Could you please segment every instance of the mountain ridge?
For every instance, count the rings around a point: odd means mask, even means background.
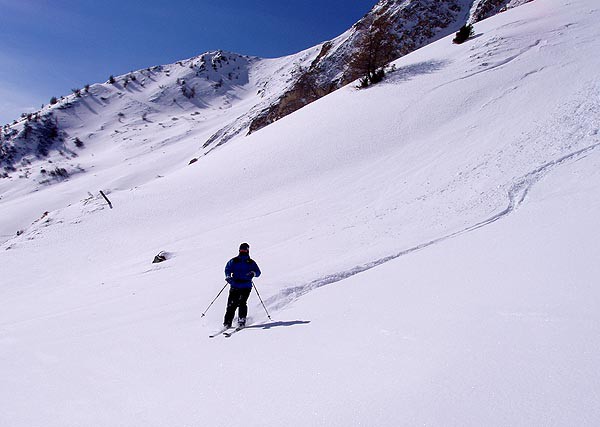
[[[97,83],[56,100],[37,112],[26,115],[11,125],[5,125],[0,132],[0,179],[16,176],[36,177],[38,182],[50,183],[63,178],[62,170],[68,174],[86,171],[86,165],[77,165],[77,157],[84,147],[96,145],[97,140],[117,142],[129,141],[154,147],[169,144],[184,137],[193,137],[202,142],[187,150],[188,160],[206,154],[235,137],[250,134],[361,77],[361,65],[351,62],[364,48],[364,37],[373,31],[381,31],[395,44],[377,59],[376,66],[381,66],[422,46],[457,30],[464,22],[490,16],[505,8],[521,4],[527,0],[509,0],[486,2],[467,0],[446,0],[442,3],[429,0],[381,0],[360,20],[340,36],[287,57],[266,59],[217,50],[170,64],[150,67],[114,77],[114,82]],[[161,138],[166,127],[179,129],[179,136],[170,134]],[[48,180],[48,170],[62,172]],[[143,130],[149,127],[155,129],[150,138]],[[84,135],[80,130],[84,128],[96,128]],[[38,164],[37,172],[30,167],[32,163]]]

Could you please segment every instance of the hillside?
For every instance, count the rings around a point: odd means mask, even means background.
[[[381,0],[354,26],[336,38],[290,56],[276,59],[262,59],[223,51],[209,52],[172,64],[153,66],[118,76],[110,76],[107,82],[74,89],[72,94],[53,99],[39,111],[27,114],[0,129],[0,179],[26,179],[32,181],[28,186],[34,188],[62,181],[68,177],[81,174],[95,167],[102,146],[111,145],[111,151],[125,153],[127,159],[132,154],[141,161],[146,154],[166,146],[179,145],[181,163],[206,154],[230,140],[256,131],[357,79],[365,74],[363,57],[375,49],[374,63],[378,67],[431,42],[454,32],[469,19],[475,20],[492,15],[523,0],[485,2],[466,0],[446,0],[442,2],[429,0]],[[197,143],[183,147],[180,141],[193,139]],[[373,46],[369,39],[382,40],[383,46]],[[90,150],[96,158],[90,161],[80,158],[90,156]]]
[[[66,194],[73,188],[78,192],[82,188],[95,193],[99,190],[111,191],[124,185],[133,187],[153,180],[174,170],[183,168],[191,161],[206,154],[220,144],[219,140],[208,138],[214,134],[223,136],[229,133],[236,135],[249,125],[245,115],[283,91],[294,69],[317,53],[313,49],[288,57],[273,59],[260,59],[220,51],[211,52],[166,66],[157,66],[115,77],[113,82],[92,85],[78,94],[72,94],[45,108],[29,120],[24,120],[4,131],[5,139],[0,151],[0,164],[6,169],[0,180],[0,198],[7,204],[18,203],[21,197],[37,198],[58,183]],[[61,202],[41,204],[26,216],[8,215],[12,220],[0,225],[0,241],[29,224],[44,212],[63,206]],[[80,200],[73,197],[66,204]]]
[[[526,3],[532,0],[409,0],[379,0],[373,9],[347,31],[334,39],[323,43],[319,47],[319,53],[306,68],[293,79],[293,84],[286,88],[283,93],[252,119],[249,128],[250,133],[260,129],[344,86],[364,77],[369,68],[385,68],[388,63],[434,41],[453,33],[466,23],[473,23]]]
[[[600,419],[597,402],[600,293],[595,285],[599,274],[600,155],[599,10],[595,1],[538,0],[478,22],[475,38],[455,46],[447,36],[399,59],[385,81],[363,91],[347,85],[243,139],[234,139],[188,166],[181,167],[201,141],[179,129],[164,129],[178,140],[154,150],[125,140],[119,151],[107,143],[79,155],[81,163],[94,153],[94,171],[33,192],[27,179],[0,182],[3,236],[0,329],[1,426],[93,426],[284,425],[597,425]],[[225,301],[222,295],[203,319],[201,314],[223,286],[223,266],[245,240],[264,273],[255,281],[273,321],[268,320],[255,293],[250,297],[251,326],[230,338],[206,338],[221,324]],[[160,249],[170,253],[166,263],[150,264]],[[106,189],[114,208],[110,209],[96,190]]]

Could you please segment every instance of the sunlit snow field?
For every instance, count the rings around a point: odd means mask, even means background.
[[[237,138],[187,165],[197,141],[185,138],[139,160],[122,161],[130,148],[108,145],[86,151],[96,169],[51,186],[34,187],[24,181],[0,180],[0,302],[0,426],[153,426],[462,425],[596,425],[600,423],[598,358],[600,354],[600,250],[600,79],[600,6],[594,1],[538,0],[476,24],[476,36],[461,46],[445,38],[396,61],[396,68],[382,84],[361,91],[350,85],[251,135]],[[203,319],[201,314],[224,285],[223,267],[245,240],[264,274],[254,281],[272,317],[269,321],[255,292],[250,296],[250,327],[230,337],[207,338],[220,326],[226,302],[223,294]],[[161,249],[170,253],[167,263],[150,264]],[[113,209],[97,194],[106,191]]]

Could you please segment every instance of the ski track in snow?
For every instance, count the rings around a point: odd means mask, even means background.
[[[535,133],[525,136],[529,146],[533,149],[535,155],[552,149],[568,153],[551,160],[542,162],[540,166],[512,181],[505,193],[509,203],[505,208],[491,216],[472,225],[392,254],[343,271],[321,277],[308,283],[286,288],[266,300],[266,305],[273,310],[278,310],[287,306],[304,295],[320,287],[335,283],[393,260],[460,235],[476,230],[506,217],[522,205],[533,186],[549,173],[563,164],[583,158],[599,147],[598,136],[600,125],[600,119],[584,124],[578,118],[590,114],[595,115],[600,109],[600,84],[593,82],[583,89],[570,103],[566,103],[560,111]],[[561,137],[556,139],[556,144],[548,146],[546,142],[552,133],[561,132]],[[511,147],[521,154],[524,147],[523,141],[516,141]],[[595,142],[573,151],[577,145],[581,146],[587,139],[591,139]],[[508,154],[504,150],[499,154]]]
[[[308,293],[323,286],[338,282],[393,260],[447,240],[484,227],[508,216],[521,206],[533,186],[549,173],[559,166],[569,162],[578,160],[585,157],[600,146],[600,142],[568,154],[550,162],[546,163],[516,180],[510,187],[507,194],[508,204],[506,208],[490,217],[470,226],[457,231],[420,244],[393,254],[355,267],[350,269],[316,279],[306,284],[287,288],[275,295],[265,300],[265,304],[274,311],[282,309]]]
[[[340,272],[324,276],[307,283],[287,288],[266,299],[265,303],[273,310],[278,310],[287,306],[304,295],[320,287],[335,283],[393,260],[444,241],[484,227],[508,216],[522,205],[534,185],[546,175],[563,164],[586,157],[600,146],[597,136],[600,128],[600,120],[593,120],[586,124],[580,121],[578,117],[591,115],[598,117],[597,113],[600,109],[600,85],[596,82],[590,82],[571,102],[565,104],[566,110],[560,111],[547,123],[547,127],[558,136],[555,145],[546,142],[550,136],[544,128],[532,135],[526,136],[527,144],[522,141],[515,141],[511,148],[516,150],[513,155],[524,155],[525,146],[531,146],[534,154],[556,151],[566,153],[550,161],[539,160],[542,165],[512,181],[505,193],[509,203],[505,208],[491,216],[472,225],[392,254]],[[543,48],[548,42],[542,38],[513,53],[503,37],[496,37],[483,44],[484,52],[477,52],[481,46],[475,45],[470,49],[476,52],[470,57],[476,61],[497,52],[508,56],[493,63],[489,60],[480,64],[484,69],[472,72],[455,80],[463,80],[479,74],[497,69],[515,60],[530,51]],[[417,64],[414,70],[404,70],[408,76],[434,71],[445,64],[443,63]],[[543,71],[546,67],[539,67],[521,76],[521,81],[532,75]],[[401,76],[398,81],[405,80],[404,71],[400,69],[395,71]],[[482,109],[498,99],[492,99],[482,106]],[[435,90],[453,82],[451,81],[431,89]],[[585,140],[590,139],[597,141],[591,144]],[[559,29],[564,30],[571,25],[566,25]],[[511,87],[509,93],[519,88]],[[585,144],[584,148],[574,149]],[[508,154],[501,151],[500,155]]]

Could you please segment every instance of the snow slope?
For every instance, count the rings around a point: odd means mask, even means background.
[[[600,154],[599,9],[594,1],[539,0],[476,24],[477,37],[458,47],[445,38],[401,59],[386,82],[363,91],[347,86],[243,140],[233,141],[186,168],[169,168],[172,152],[165,148],[162,177],[138,186],[138,176],[156,172],[149,162],[113,165],[103,186],[109,193],[113,210],[80,178],[25,196],[3,194],[0,207],[3,223],[52,204],[48,214],[2,244],[0,336],[0,426],[140,426],[253,425],[597,425],[600,420],[597,360],[600,352],[597,279],[599,275]],[[223,295],[203,319],[199,316],[223,285],[222,268],[242,241],[248,241],[264,275],[255,281],[274,321],[268,321],[255,294],[249,300],[253,326],[229,338],[206,338],[221,322],[225,301]],[[159,249],[170,252],[170,260],[161,264],[149,264]],[[66,206],[76,193],[79,201]]]
[[[0,179],[0,196],[9,219],[0,225],[0,243],[27,226],[43,213],[77,201],[82,188],[96,194],[101,189],[128,188],[146,183],[185,166],[191,161],[213,150],[222,140],[247,130],[251,117],[279,96],[290,83],[293,73],[318,53],[315,47],[291,56],[274,59],[264,59],[220,51],[211,52],[172,64],[157,66],[115,77],[115,82],[92,85],[78,97],[74,94],[42,109],[40,115],[51,115],[51,121],[57,123],[63,139],[52,146],[48,156],[36,156],[36,148],[20,142],[14,172]],[[50,175],[56,169],[64,169],[69,181]],[[20,134],[25,124],[24,120],[10,128],[11,133]],[[20,206],[22,198],[27,198],[30,211],[23,215]],[[60,191],[63,197],[46,196]],[[47,188],[58,184],[61,190]],[[81,147],[75,146],[78,139]]]

